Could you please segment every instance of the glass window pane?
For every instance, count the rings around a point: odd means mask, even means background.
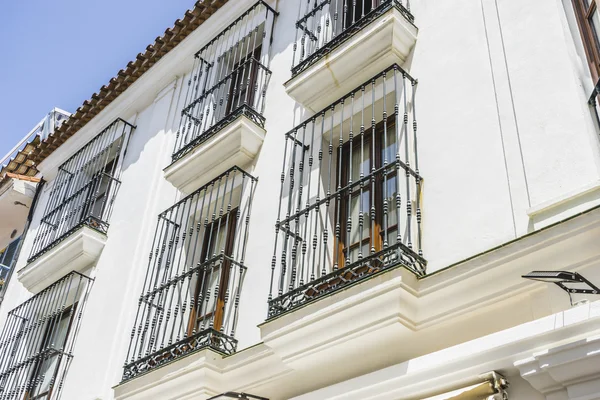
[[[215,307],[215,302],[217,294],[216,291],[218,290],[217,286],[219,282],[220,278],[220,268],[213,268],[208,278],[207,283],[207,290],[206,292],[208,297],[207,304],[206,313],[210,313],[214,311]]]
[[[347,242],[347,247],[360,241],[361,238],[365,238],[369,236],[370,218],[370,191],[363,191],[362,196],[359,194],[352,197],[350,204],[350,209],[351,227],[349,239]],[[361,208],[363,215],[363,221],[362,236],[361,234],[361,230],[359,217]]]
[[[600,16],[597,8],[596,8],[588,20],[592,30],[594,38],[593,37],[594,42],[594,46],[596,46],[596,48],[600,53],[600,38],[598,34],[598,29],[600,26]]]
[[[210,258],[214,256],[218,255],[225,250],[227,234],[226,229],[225,222],[222,224],[218,222],[212,226],[212,232],[209,225],[208,238],[208,242],[209,250],[207,253],[207,258],[211,259]],[[231,215],[229,218],[229,224],[233,223]],[[227,219],[227,216],[222,217]]]
[[[398,150],[397,145],[396,135],[395,124],[388,122],[388,126],[386,130],[385,135],[382,135],[382,141],[381,145],[382,149],[381,153],[382,157],[382,165],[386,159],[388,164],[396,160],[396,154]],[[393,121],[393,118],[388,119]]]
[[[40,381],[35,391],[34,390],[34,395],[39,395],[39,394],[48,392],[51,388],[52,381],[54,377],[60,358],[58,354],[43,361],[40,371],[38,375]]]
[[[47,324],[47,331],[42,350],[47,347],[48,348],[63,352],[71,318],[71,312],[67,311],[60,316],[58,321],[52,318]],[[55,354],[46,359],[42,362],[37,374],[39,382],[35,390],[34,395],[45,393],[51,389],[53,379],[60,360],[60,354]]]
[[[382,228],[383,229],[386,227],[394,226],[398,223],[398,218],[396,205],[397,187],[397,179],[396,175],[391,177],[387,177],[383,182],[384,190],[383,196],[387,199],[388,209],[387,217],[387,221],[383,221]]]
[[[220,281],[221,263],[219,263],[206,271],[206,275],[203,277],[204,281],[199,301],[203,302],[199,305],[198,322],[198,327],[201,329],[207,328],[212,320],[214,319],[214,314],[216,310],[216,302],[218,294],[218,285]]]
[[[57,324],[55,323],[53,327],[53,332],[49,339],[49,347],[58,350],[63,350],[65,344],[70,321],[71,311],[66,311],[61,317]]]
[[[352,162],[352,182],[357,182],[360,178],[362,172],[363,177],[369,175],[370,171],[370,144],[369,139],[365,138],[361,149],[361,138],[359,137],[353,141]],[[347,160],[343,163],[347,163]]]

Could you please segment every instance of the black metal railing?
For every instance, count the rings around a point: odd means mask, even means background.
[[[142,295],[139,299],[139,307],[124,368],[123,380],[127,380],[147,371],[202,348],[208,347],[229,355],[236,350],[235,332],[241,289],[246,269],[244,262],[252,200],[257,180],[236,166],[221,175],[159,215]]]
[[[115,198],[120,184],[119,178],[121,169],[123,155],[126,149],[129,137],[135,127],[118,118],[91,141],[59,167],[59,171],[49,196],[44,215],[41,220],[33,245],[29,261],[31,262],[56,245],[78,228],[85,225],[104,233],[106,233]]]
[[[598,102],[600,93],[600,78],[596,83],[588,100],[588,104],[594,117],[594,120],[596,125],[596,129],[600,132],[600,110]]]
[[[73,357],[73,349],[85,304],[93,280],[76,272],[72,272],[13,310],[9,312],[0,339],[0,400],[40,399],[58,399],[62,388],[64,378]]]
[[[175,152],[173,156],[175,161],[241,115],[245,116],[260,126],[264,126],[264,117],[262,116],[264,109],[266,88],[272,72],[254,58],[250,58],[205,92],[184,109],[182,115],[182,128],[176,140]]]
[[[276,225],[275,248],[272,261],[271,290],[269,296],[269,318],[275,316],[392,267],[403,266],[420,275],[424,274],[426,265],[421,248],[421,192],[423,181],[418,169],[416,108],[415,103],[416,81],[397,65],[393,65],[333,104],[319,112],[286,134],[278,219]]]
[[[301,17],[296,24],[296,37],[293,48],[293,56],[292,75],[296,75],[302,71],[352,36],[378,17],[392,8],[399,10],[411,23],[414,19],[410,11],[410,0],[332,0],[314,1],[307,1],[305,7],[301,9]]]
[[[196,53],[193,69],[188,81],[185,104],[172,158],[175,161],[243,114],[260,126],[264,126],[264,100],[271,73],[269,69],[270,49],[276,12],[262,0],[260,0],[227,27]]]

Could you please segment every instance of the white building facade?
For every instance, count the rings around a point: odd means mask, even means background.
[[[596,4],[594,0],[469,1],[347,0],[205,0],[198,3],[51,134],[19,149],[13,163],[3,166],[0,196],[0,232],[22,236],[0,308],[0,399],[124,400],[237,398],[281,400],[408,399],[600,399],[600,298],[593,292],[600,283],[600,149],[595,83],[600,73],[600,40],[595,36]],[[569,286],[589,292],[569,293],[558,285],[521,278],[532,271],[570,271],[560,277],[584,276],[588,281]],[[21,185],[22,209],[17,216],[12,193]]]

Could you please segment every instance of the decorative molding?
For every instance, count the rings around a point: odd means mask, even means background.
[[[164,169],[165,179],[185,193],[190,193],[212,179],[236,165],[243,168],[249,165],[257,155],[263,143],[266,131],[244,115],[242,115],[207,140],[201,143],[182,157]]]
[[[600,336],[595,336],[573,342],[534,353],[531,357],[517,361],[515,365],[519,370],[522,377],[526,380],[537,390],[544,394],[548,400],[598,399],[600,391]]]
[[[33,293],[37,293],[72,271],[82,272],[91,265],[97,262],[106,242],[106,235],[84,225],[75,231],[65,239],[58,245],[34,260],[18,271],[18,280],[24,285],[26,289]]]
[[[285,83],[286,92],[298,102],[313,112],[317,112],[355,88],[363,82],[393,64],[402,65],[407,58],[416,42],[418,29],[397,9],[392,7],[356,34],[306,69]]]

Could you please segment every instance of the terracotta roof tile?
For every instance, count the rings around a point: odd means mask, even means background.
[[[186,11],[183,18],[176,20],[173,27],[167,29],[162,37],[157,37],[153,44],[148,45],[143,53],[139,53],[134,60],[128,63],[125,69],[121,69],[116,76],[110,79],[108,85],[103,85],[97,93],[92,94],[90,100],[86,100],[67,121],[60,126],[51,137],[42,142],[36,139],[33,149],[20,151],[17,157],[23,156],[24,162],[17,162],[13,161],[0,171],[0,183],[6,178],[6,173],[24,171],[23,175],[34,176],[38,171],[34,168],[99,113],[138,79],[144,73],[184,39],[207,19],[225,4],[229,0],[201,0],[196,2],[193,9]]]

